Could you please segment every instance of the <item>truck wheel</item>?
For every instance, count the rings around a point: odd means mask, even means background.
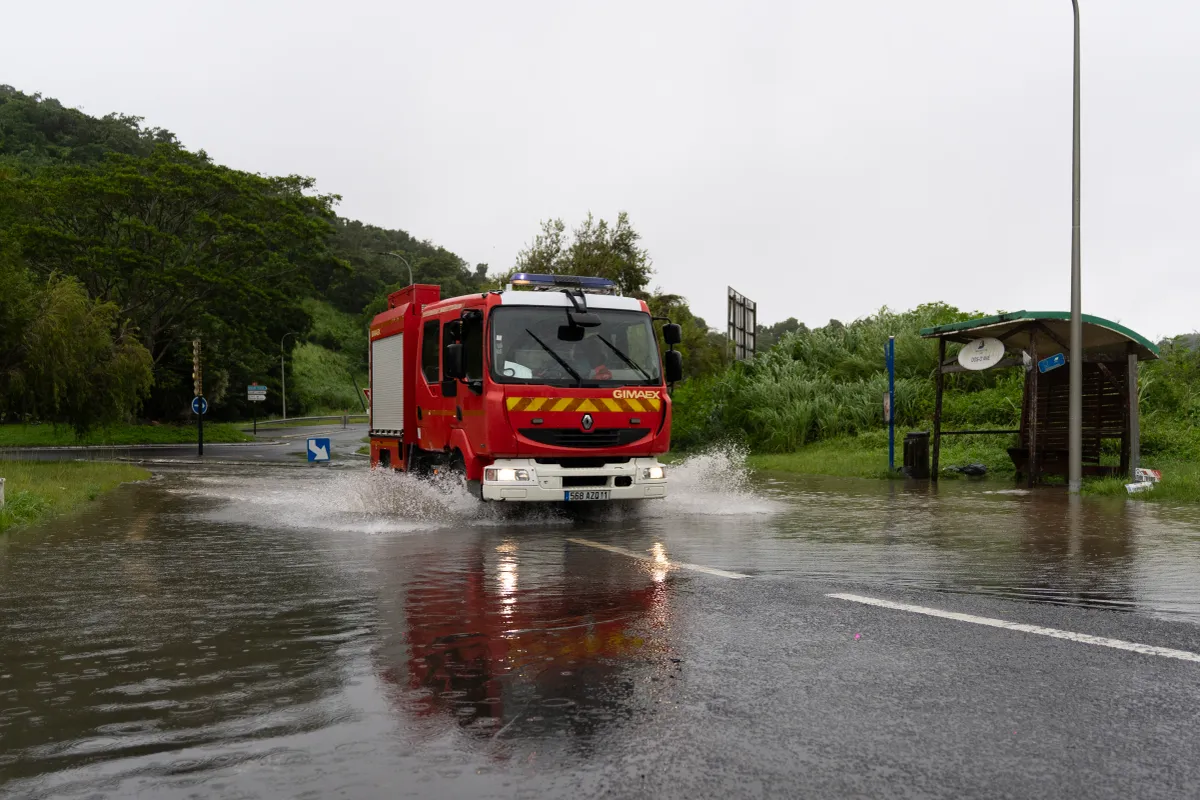
[[[466,479],[465,461],[460,452],[456,449],[451,456],[445,470],[448,479],[455,485],[465,485]]]
[[[462,486],[471,494],[478,499],[482,499],[482,481],[466,479],[465,461],[460,451],[455,450],[449,461],[446,471],[449,480],[457,487]]]

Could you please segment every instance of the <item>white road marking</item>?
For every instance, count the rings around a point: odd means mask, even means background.
[[[832,598],[885,608],[999,628],[1012,630],[1139,653],[1200,663],[1200,653],[1173,649],[1110,638],[978,616],[895,602],[853,594],[833,593],[825,596]]]
[[[567,541],[574,543],[599,549],[629,557],[656,566],[664,568],[676,568],[699,572],[727,578],[736,579],[747,578],[749,575],[689,563],[670,560],[664,563],[650,556],[644,554],[614,546],[579,538],[568,538]]]

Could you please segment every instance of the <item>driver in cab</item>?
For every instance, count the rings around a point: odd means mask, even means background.
[[[585,375],[586,378],[594,380],[611,380],[613,376],[610,368],[606,365],[607,351],[603,344],[594,336],[589,336],[577,343],[574,351],[576,363],[586,367],[588,371]]]

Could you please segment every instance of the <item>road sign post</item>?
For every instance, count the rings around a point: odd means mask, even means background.
[[[204,414],[207,409],[207,404],[203,397],[201,350],[201,340],[197,337],[193,342],[193,364],[194,398],[192,404],[193,411],[197,416],[197,436],[198,456],[203,457],[203,420]]]
[[[191,405],[192,412],[197,416],[198,434],[198,455],[203,457],[203,418],[207,411],[208,407],[206,399],[202,396],[198,396],[193,398]]]
[[[257,431],[257,408],[255,404],[266,400],[267,387],[258,384],[255,382],[247,386],[247,400],[252,403],[253,415],[254,434],[256,435]]]

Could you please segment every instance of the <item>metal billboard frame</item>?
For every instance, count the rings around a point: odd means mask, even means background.
[[[748,299],[731,287],[727,287],[728,291],[728,336],[734,346],[736,360],[752,359],[756,351],[756,341],[757,321],[756,302]]]

